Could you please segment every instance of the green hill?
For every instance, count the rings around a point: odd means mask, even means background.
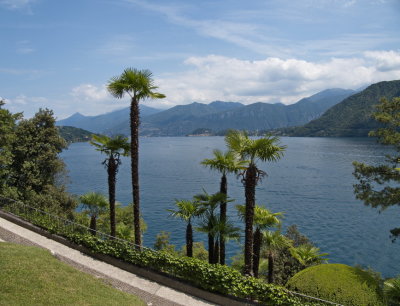
[[[364,90],[347,98],[329,109],[319,118],[314,120],[303,126],[294,128],[279,129],[279,133],[290,136],[318,136],[323,137],[330,136],[337,137],[360,136],[367,136],[369,131],[377,128],[379,125],[371,116],[375,110],[375,106],[382,97],[391,98],[400,96],[400,79],[393,81],[387,81],[381,82],[371,85]]]
[[[49,251],[35,247],[30,247],[7,243],[0,242],[0,305],[146,305],[136,297],[127,293],[122,292],[107,285],[102,281],[92,276],[83,273],[54,258]]]
[[[94,133],[91,132],[83,129],[70,126],[59,126],[58,128],[61,136],[63,138],[69,143],[78,142],[82,142],[89,141]]]

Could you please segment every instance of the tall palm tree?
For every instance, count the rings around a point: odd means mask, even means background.
[[[205,159],[200,163],[203,165],[210,168],[212,170],[216,170],[222,174],[220,184],[220,193],[227,195],[227,177],[226,177],[228,173],[235,173],[237,174],[240,170],[244,170],[247,163],[246,161],[239,160],[234,152],[228,151],[224,153],[217,149],[213,151],[214,157],[213,159]],[[225,241],[223,237],[224,235],[222,234],[220,238],[219,245],[220,264],[223,265],[225,264]],[[226,222],[227,209],[227,205],[226,201],[220,202],[220,219],[222,223]]]
[[[131,68],[126,68],[120,76],[114,77],[109,81],[107,88],[112,95],[117,98],[122,98],[126,94],[131,97],[130,112],[131,147],[131,169],[132,185],[133,201],[134,223],[135,244],[140,250],[141,246],[140,213],[139,175],[139,127],[140,123],[139,102],[140,101],[148,98],[155,99],[165,98],[165,95],[153,91],[158,88],[153,84],[152,73],[148,70],[139,70]]]
[[[128,156],[130,151],[130,146],[127,138],[119,135],[111,138],[106,136],[93,135],[92,140],[89,142],[99,151],[106,154],[107,156],[103,162],[107,170],[108,178],[109,199],[110,211],[110,235],[114,238],[116,235],[115,207],[116,181],[116,177],[121,160],[121,155]]]
[[[255,205],[254,214],[254,222],[253,245],[253,276],[258,277],[259,268],[260,260],[260,256],[262,241],[263,237],[262,232],[272,227],[280,226],[283,213],[280,212],[276,213],[272,213],[267,209],[259,205]],[[239,215],[242,220],[245,218],[245,205],[236,205]]]
[[[100,193],[92,192],[90,192],[80,196],[79,200],[81,204],[82,202],[84,211],[89,214],[90,218],[90,224],[89,228],[92,235],[96,235],[97,228],[96,223],[97,225],[97,218],[100,214],[105,212],[107,210],[108,202],[104,195]]]
[[[266,250],[268,261],[268,283],[274,283],[274,264],[275,258],[279,251],[288,247],[291,247],[291,240],[286,237],[278,230],[276,231],[263,231],[263,245]]]
[[[194,201],[184,200],[176,200],[175,204],[176,204],[177,208],[176,210],[168,209],[169,212],[171,212],[171,216],[179,218],[187,222],[186,233],[186,255],[189,257],[193,257],[193,231],[191,222],[193,218],[199,216],[203,211],[198,202]]]
[[[253,238],[253,225],[255,201],[255,188],[259,181],[266,173],[257,167],[257,161],[277,161],[282,157],[285,147],[278,144],[279,138],[271,136],[266,136],[256,139],[251,139],[246,132],[243,131],[231,130],[225,138],[225,142],[230,150],[238,154],[242,160],[247,160],[249,161],[248,165],[242,174],[242,179],[245,189],[246,208],[245,209],[245,230],[244,261],[245,261],[244,272],[247,275],[251,275],[253,266],[252,262]]]

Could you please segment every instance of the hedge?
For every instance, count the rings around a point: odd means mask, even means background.
[[[90,234],[82,228],[78,227],[71,230],[70,221],[53,220],[47,216],[35,211],[29,212],[19,212],[18,215],[36,225],[52,233],[60,235],[74,243],[85,247],[96,253],[110,256],[141,267],[158,271],[185,281],[205,290],[222,294],[225,294],[258,302],[267,305],[320,305],[309,300],[305,303],[303,299],[292,294],[282,287],[272,284],[268,284],[258,279],[252,277],[244,276],[234,269],[228,266],[217,264],[210,264],[195,258],[175,256],[164,252],[158,252],[150,249],[136,250],[130,243],[120,240],[104,239]]]
[[[367,272],[360,269],[342,264],[323,264],[307,268],[297,273],[288,281],[287,286],[290,290],[298,291],[302,293],[328,300],[345,305],[364,306],[370,305],[375,306],[384,305],[382,294],[377,280]]]

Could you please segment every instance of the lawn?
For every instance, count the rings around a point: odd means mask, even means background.
[[[142,301],[134,296],[118,290],[108,285],[103,281],[92,276],[79,271],[58,260],[52,256],[50,252],[36,247],[30,247],[7,243],[0,242],[0,305],[147,305]]]

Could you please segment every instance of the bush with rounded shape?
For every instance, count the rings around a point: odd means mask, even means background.
[[[358,268],[353,267],[342,264],[320,264],[322,265],[313,266],[303,270],[296,274],[288,281],[287,286],[290,290],[296,291],[305,294],[345,305],[372,305],[370,306],[384,305],[383,300],[377,280],[371,276],[371,274]]]

